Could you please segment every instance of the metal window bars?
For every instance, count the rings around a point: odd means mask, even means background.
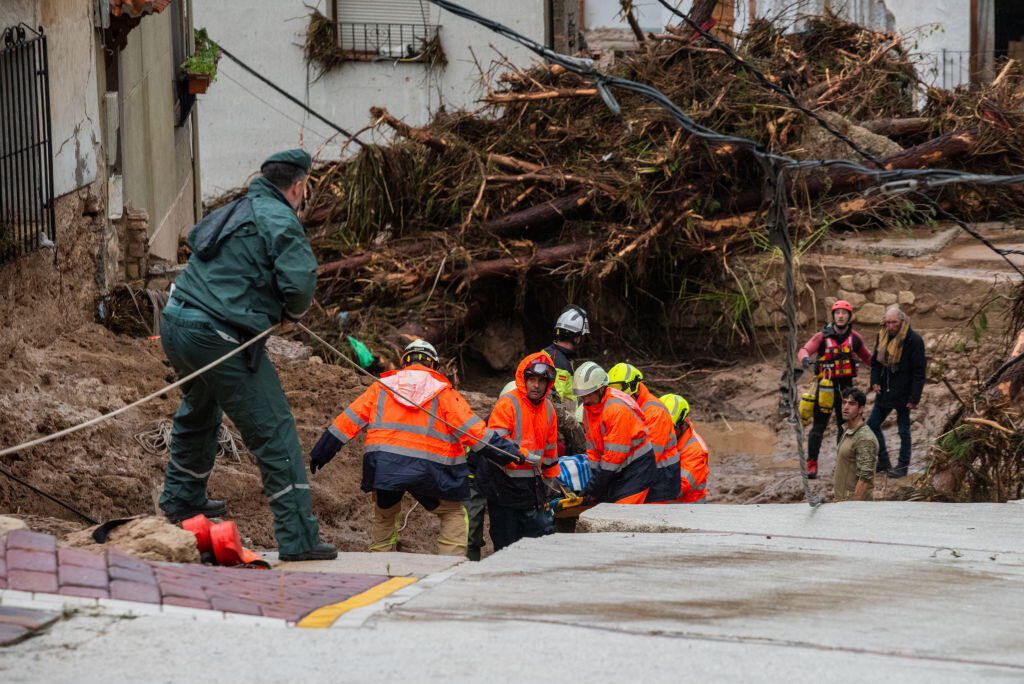
[[[430,60],[429,50],[438,38],[438,26],[429,24],[385,23],[363,23],[337,22],[338,46],[349,59],[360,61],[390,60],[408,62],[426,62]]]
[[[47,43],[41,27],[36,31],[22,23],[5,29],[0,37],[0,264],[5,264],[45,246],[52,246],[55,239],[53,161]]]

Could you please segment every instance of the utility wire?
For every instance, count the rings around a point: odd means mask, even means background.
[[[282,111],[235,79],[222,70],[218,72],[218,76],[223,76],[234,83],[240,88],[247,93],[264,104],[268,108],[282,116],[284,118],[313,133],[325,141],[329,141],[331,136],[326,136],[322,133],[309,127],[307,123],[299,120]]]
[[[227,57],[253,76],[272,88],[293,103],[300,107],[313,116],[345,136],[352,139],[362,147],[364,143],[340,126],[334,123],[301,101],[237,58],[230,52],[222,46],[219,42],[218,45],[223,55]]]
[[[68,504],[29,483],[10,472],[0,467],[0,473],[14,481],[22,485],[36,493],[74,513],[94,525],[98,525],[100,523],[84,513]]]

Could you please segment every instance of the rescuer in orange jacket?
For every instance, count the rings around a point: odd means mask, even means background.
[[[483,420],[473,414],[466,401],[436,369],[439,357],[431,344],[417,339],[407,347],[402,357],[403,369],[385,373],[346,409],[323,434],[311,454],[311,473],[323,468],[342,447],[363,429],[367,429],[361,488],[372,493],[375,503],[369,551],[393,551],[396,547],[402,496],[407,491],[427,510],[436,513],[440,519],[438,554],[465,555],[467,544],[466,514],[461,502],[469,498],[467,458],[464,447],[499,463],[522,459],[517,445],[487,429]],[[398,394],[416,403],[411,405]]]
[[[584,427],[587,443],[587,453],[592,476],[583,493],[584,500],[591,501],[636,504],[643,504],[650,488],[656,482],[657,476],[654,452],[649,442],[641,409],[628,394],[608,386],[608,374],[595,362],[586,362],[576,369],[573,378],[573,392],[581,401],[584,407]]]
[[[681,477],[677,440],[672,419],[665,405],[656,398],[642,382],[643,376],[640,370],[630,364],[618,363],[609,370],[609,386],[624,391],[632,397],[640,407],[643,414],[649,441],[654,451],[658,476],[647,495],[646,502],[651,503],[673,500],[679,496]]]
[[[688,420],[689,404],[682,396],[674,394],[668,394],[660,397],[660,401],[665,404],[673,420],[679,446],[682,486],[680,494],[673,502],[678,503],[705,503],[706,497],[707,478],[709,473],[709,452],[705,442],[694,429],[692,423]]]
[[[552,518],[546,507],[549,489],[554,490],[552,483],[559,473],[557,446],[557,422],[553,405],[548,397],[556,378],[556,370],[547,354],[540,352],[526,357],[519,363],[515,377],[515,387],[499,396],[487,423],[489,430],[518,444],[525,453],[525,463],[510,462],[500,467],[483,458],[472,457],[476,487],[487,499],[490,522],[490,535],[496,551],[524,537],[539,537],[553,532]]]

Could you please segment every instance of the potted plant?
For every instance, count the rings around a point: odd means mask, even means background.
[[[210,39],[205,28],[194,30],[194,54],[187,59],[181,66],[187,75],[189,92],[193,94],[205,93],[210,83],[216,79],[217,64],[221,56],[220,47]]]

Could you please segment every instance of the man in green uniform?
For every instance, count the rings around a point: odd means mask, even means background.
[[[162,345],[177,374],[184,377],[283,320],[298,320],[310,306],[315,290],[317,263],[295,211],[302,200],[311,157],[303,150],[290,150],[270,156],[261,167],[262,177],[252,180],[247,195],[211,213],[194,227],[188,238],[193,253],[184,271],[178,276],[161,320]],[[217,449],[216,433],[224,410],[231,418],[249,450],[256,456],[273,518],[281,560],[333,559],[338,554],[335,546],[321,542],[295,423],[275,369],[266,357],[262,340],[184,385],[182,402],[174,418],[171,448],[160,506],[169,519],[176,522],[200,513],[210,516],[225,515],[225,503],[208,499],[205,492]]]
[[[834,475],[834,493],[836,501],[850,500],[865,501],[872,500],[872,491],[879,447],[878,442],[872,430],[865,422],[863,413],[866,402],[866,394],[855,388],[848,388],[844,393],[841,406],[843,419],[842,434],[837,450],[837,457]]]

